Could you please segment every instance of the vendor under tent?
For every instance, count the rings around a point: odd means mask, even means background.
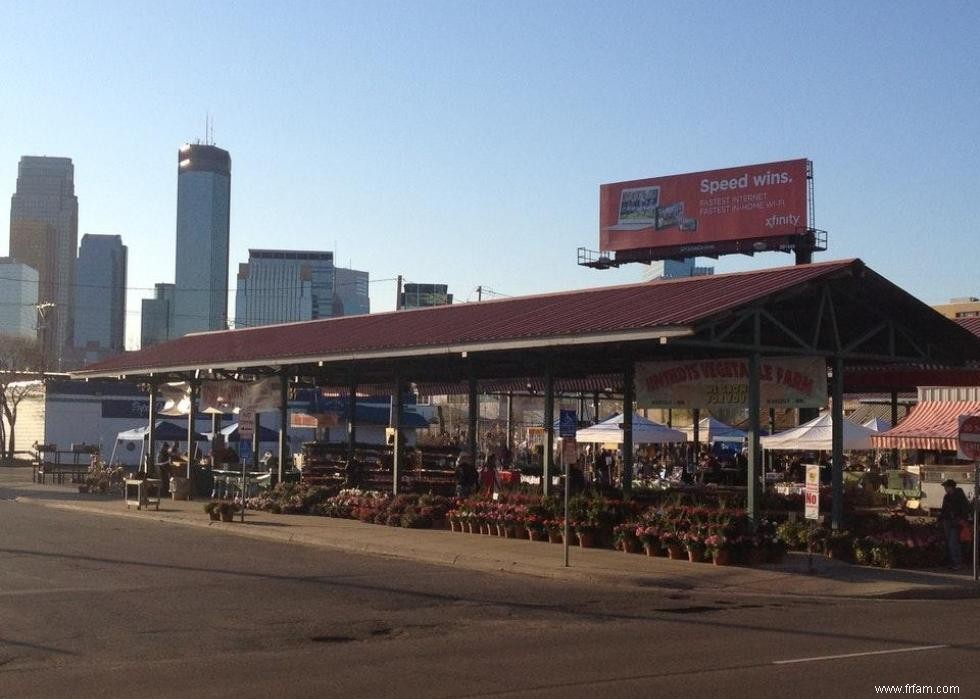
[[[146,444],[149,434],[149,426],[146,425],[118,433],[109,462],[110,464],[114,463],[115,452],[119,442],[141,442],[141,448],[139,464],[143,463]],[[155,437],[157,441],[179,442],[187,440],[188,432],[186,428],[167,421],[160,420],[155,423]],[[206,436],[195,432],[194,441],[206,441]]]
[[[703,443],[715,443],[719,442],[744,443],[747,436],[746,432],[722,422],[712,417],[709,417],[699,420],[699,441]],[[683,428],[689,441],[693,441],[693,426]]]
[[[687,438],[684,432],[650,420],[634,413],[632,423],[632,439],[634,444],[657,444],[685,442]],[[605,443],[624,443],[623,413],[617,413],[606,420],[590,427],[577,430],[576,435],[576,442]]]
[[[832,451],[833,417],[828,413],[795,428],[769,436],[760,438],[760,443],[763,449],[770,450],[797,451]],[[875,434],[872,430],[845,419],[843,423],[843,451],[872,449],[871,435]]]

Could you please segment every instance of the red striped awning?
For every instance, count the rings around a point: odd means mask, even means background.
[[[872,444],[876,449],[920,449],[946,451],[957,451],[958,419],[959,415],[980,415],[980,401],[923,401],[916,405],[905,419],[895,428],[872,436]]]

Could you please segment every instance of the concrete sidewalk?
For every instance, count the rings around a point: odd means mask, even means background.
[[[354,553],[386,556],[489,572],[500,572],[591,583],[696,592],[776,596],[945,599],[980,597],[980,591],[970,575],[933,571],[887,570],[850,565],[815,555],[811,571],[806,554],[789,554],[784,564],[753,567],[720,567],[601,549],[570,548],[570,568],[563,567],[563,546],[551,544],[435,530],[412,530],[323,517],[246,512],[245,523],[214,523],[203,511],[204,501],[182,502],[163,501],[159,511],[127,509],[122,498],[79,494],[74,486],[42,485],[31,483],[29,469],[0,469],[0,498],[24,504],[207,529],[209,535],[233,535],[342,550]]]

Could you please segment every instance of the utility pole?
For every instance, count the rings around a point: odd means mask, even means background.
[[[38,323],[37,327],[40,346],[41,367],[40,368],[42,373],[48,371],[49,351],[49,312],[55,308],[57,304],[50,302],[42,302],[35,305],[38,316]]]
[[[401,305],[403,285],[403,277],[400,273],[397,277],[397,281],[396,304],[395,309],[396,311],[401,309]]]
[[[482,285],[481,285],[476,288],[478,298],[478,302],[482,301]]]

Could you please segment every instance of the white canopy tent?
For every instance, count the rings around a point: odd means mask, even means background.
[[[892,428],[891,421],[880,418],[874,417],[863,423],[863,426],[875,432],[884,432]]]
[[[745,431],[738,429],[712,417],[709,417],[699,420],[699,442],[704,443],[729,442],[730,443],[744,443],[747,435]],[[688,440],[693,441],[693,426],[683,428]]]
[[[684,432],[647,419],[634,413],[632,423],[632,436],[634,444],[656,444],[685,442],[687,438]],[[576,431],[576,441],[594,443],[623,443],[623,413],[617,413],[606,420],[595,425]]]
[[[115,452],[119,442],[141,442],[139,465],[142,464],[147,441],[149,437],[149,425],[145,425],[132,429],[118,432],[109,463],[114,463]],[[155,426],[157,439],[163,441],[181,442],[187,440],[187,429],[170,422],[159,420]],[[205,441],[205,437],[195,431],[194,436],[195,441]]]
[[[773,435],[760,438],[762,449],[792,451],[832,451],[832,416],[828,413],[795,428]],[[871,437],[874,431],[845,419],[843,423],[843,447],[844,451],[857,450],[872,450]]]

